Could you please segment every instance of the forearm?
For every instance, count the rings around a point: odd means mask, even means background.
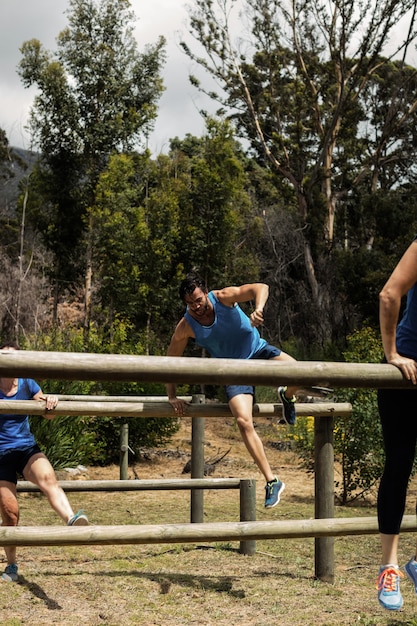
[[[166,388],[168,399],[169,400],[176,398],[176,384],[172,383],[167,383],[166,386]]]
[[[391,297],[389,293],[382,292],[380,296],[380,306],[379,313],[381,337],[385,356],[389,362],[391,360],[398,354],[396,344],[396,331],[400,307],[400,302],[395,298]]]

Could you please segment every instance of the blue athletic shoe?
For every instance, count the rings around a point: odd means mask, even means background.
[[[391,565],[381,566],[376,585],[378,592],[378,600],[382,607],[388,610],[400,610],[403,604],[403,600],[400,589],[400,577],[404,576],[400,570],[395,566]]]
[[[288,387],[279,387],[277,391],[282,403],[283,407],[283,417],[286,423],[293,426],[296,422],[295,401],[294,395],[290,400],[284,395]]]
[[[413,582],[416,594],[417,594],[417,561],[413,557],[409,562],[408,561],[404,567],[406,573],[411,580]]]
[[[79,526],[77,525],[84,526],[89,525],[88,519],[83,510],[80,510],[68,520],[67,525],[70,526]]]
[[[6,566],[5,570],[1,577],[2,580],[9,582],[14,582],[18,581],[18,568],[17,564],[13,563]]]
[[[278,504],[280,500],[280,497],[285,488],[285,483],[281,482],[277,477],[274,480],[267,482],[265,489],[266,492],[265,497],[265,508],[272,508]]]

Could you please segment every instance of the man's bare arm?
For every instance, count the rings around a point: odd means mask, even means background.
[[[259,326],[264,322],[263,311],[269,295],[269,286],[263,283],[251,283],[238,286],[233,286],[222,289],[215,292],[220,302],[221,302],[227,306],[232,306],[236,303],[246,302],[254,300],[255,302],[254,310],[249,317],[253,326]]]

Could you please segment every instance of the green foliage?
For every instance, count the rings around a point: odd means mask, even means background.
[[[118,461],[120,456],[120,426],[127,420],[116,417],[60,416],[51,421],[41,418],[32,417],[31,422],[39,445],[56,468],[71,465],[83,464],[104,465]],[[126,325],[118,319],[114,325],[111,337],[103,337],[93,324],[89,337],[89,344],[85,345],[82,329],[75,329],[68,326],[61,330],[56,328],[52,333],[24,339],[21,343],[22,348],[44,351],[58,351],[63,353],[68,352],[116,353],[127,354],[143,354],[139,342],[133,346],[126,340]],[[132,383],[53,380],[39,381],[44,392],[65,395],[165,395],[165,389],[162,385],[147,383]],[[129,420],[129,444],[138,459],[140,447],[164,445],[178,429],[179,425],[177,419],[163,418],[139,418]]]
[[[333,401],[352,403],[352,417],[335,418],[334,445],[335,461],[341,464],[341,478],[335,481],[336,494],[341,504],[346,504],[362,496],[373,487],[382,474],[384,459],[383,445],[375,389],[341,389],[334,392]],[[383,357],[382,345],[378,334],[368,326],[349,335],[347,342],[347,348],[343,354],[344,360],[351,363],[379,363]],[[314,467],[314,420],[310,417],[297,418],[297,423],[291,430],[288,437],[294,442],[296,450],[311,471]]]
[[[335,459],[341,462],[342,478],[336,482],[336,487],[340,501],[344,504],[362,495],[375,485],[382,473],[384,458],[382,436],[377,405],[376,390],[362,389],[341,389],[335,393],[335,399],[339,402],[350,402],[352,406],[352,417],[337,420],[334,435]],[[381,362],[383,354],[382,346],[379,335],[368,326],[353,333],[348,339],[348,346],[343,356],[346,362],[363,362],[376,363]]]
[[[56,470],[66,467],[74,467],[79,464],[88,465],[93,465],[102,460],[104,456],[104,444],[90,427],[88,417],[58,416],[51,420],[36,416],[30,416],[31,429],[36,440]]]

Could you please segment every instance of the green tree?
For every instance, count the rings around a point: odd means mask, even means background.
[[[247,139],[260,164],[270,167],[290,211],[295,215],[302,236],[299,241],[310,304],[310,323],[318,340],[324,342],[331,336],[336,287],[332,253],[335,246],[350,245],[346,230],[346,203],[354,189],[371,194],[399,183],[399,172],[406,178],[415,161],[416,74],[405,62],[407,53],[417,35],[415,25],[415,3],[410,0],[358,3],[353,0],[341,0],[331,3],[313,0],[287,4],[279,0],[221,0],[215,1],[195,0],[190,10],[190,32],[202,47],[202,54],[183,44],[186,53],[214,78],[220,89],[209,93],[233,119],[240,134]],[[389,58],[383,58],[393,27],[408,14],[409,20],[405,37]],[[238,6],[249,28],[233,38],[237,18],[232,12]],[[193,75],[192,82],[204,91],[204,83]],[[369,231],[366,245],[372,246],[374,233]],[[400,54],[400,61],[391,61]]]
[[[154,161],[143,155],[116,155],[111,158],[107,169],[100,177],[96,190],[96,204],[92,210],[95,227],[94,260],[98,282],[99,309],[110,324],[116,315],[129,322],[138,334],[146,333],[145,352],[160,352],[166,350],[167,338],[178,319],[178,285],[185,272],[197,266],[209,283],[229,281],[247,282],[258,277],[258,264],[249,247],[259,234],[258,222],[252,218],[243,158],[233,137],[230,125],[209,120],[207,135],[201,139],[187,137],[185,141],[173,140],[170,155],[161,155]]]
[[[70,245],[76,246],[86,236],[85,282],[86,304],[85,324],[88,329],[90,316],[92,279],[92,241],[93,225],[90,214],[87,219],[87,208],[94,205],[94,191],[100,172],[106,168],[110,156],[113,152],[130,150],[149,132],[156,116],[156,103],[163,89],[160,71],[165,58],[163,38],[140,54],[133,32],[134,15],[127,0],[69,0],[69,26],[58,35],[56,55],[46,51],[37,39],[23,43],[19,73],[26,88],[35,85],[39,88],[31,111],[30,126],[34,142],[40,147],[42,154],[42,166],[51,185],[42,185],[44,200],[42,209],[49,213],[49,228],[42,230],[46,243],[54,254],[57,267],[62,269],[66,261],[65,255]],[[68,243],[68,235],[73,232],[75,236]]]

